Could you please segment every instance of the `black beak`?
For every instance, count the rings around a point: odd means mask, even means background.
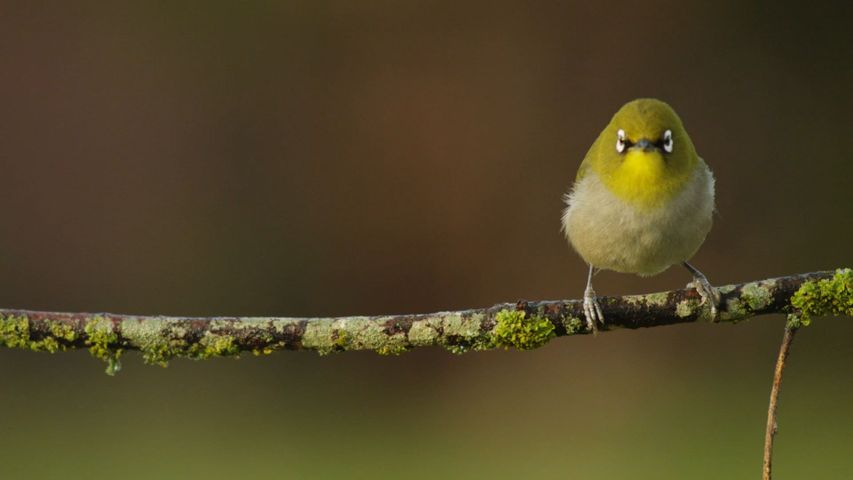
[[[656,150],[657,146],[652,142],[647,139],[643,138],[638,141],[634,144],[634,147],[641,149],[644,151],[649,151]]]

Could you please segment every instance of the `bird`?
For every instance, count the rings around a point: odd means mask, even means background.
[[[715,178],[709,167],[699,155],[680,118],[671,106],[659,99],[641,98],[627,103],[618,110],[591,146],[579,167],[574,183],[564,198],[566,204],[562,218],[562,229],[570,245],[589,266],[583,301],[583,309],[587,328],[594,333],[606,322],[592,284],[593,276],[601,270],[635,274],[644,277],[659,274],[674,265],[683,265],[694,278],[688,287],[695,288],[704,304],[710,304],[711,319],[716,320],[720,294],[703,273],[688,262],[702,245],[711,228],[715,205]]]

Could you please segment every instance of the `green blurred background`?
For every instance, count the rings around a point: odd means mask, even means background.
[[[622,102],[641,96],[659,97],[674,105],[717,178],[719,216],[695,263],[717,284],[851,265],[853,61],[850,6],[813,2],[801,7],[745,2],[629,2],[293,1],[289,2],[55,2],[3,2],[0,8],[0,306],[32,309],[188,315],[333,315],[426,312],[525,299],[579,298],[586,269],[559,233],[562,199],[588,146]],[[758,478],[770,377],[785,320],[767,317],[733,327],[698,324],[559,339],[534,352],[499,351],[455,356],[435,348],[388,358],[365,352],[323,357],[303,352],[202,362],[174,361],[168,369],[146,366],[132,353],[113,379],[85,352],[50,355],[0,349],[0,478],[372,478],[702,479]],[[782,394],[775,467],[777,479],[853,478],[853,324],[828,318],[803,331],[794,346]],[[675,268],[651,280],[603,272],[595,286],[602,295],[681,288],[690,278]]]

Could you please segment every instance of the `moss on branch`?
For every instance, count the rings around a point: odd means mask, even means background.
[[[853,270],[846,268],[837,270],[831,278],[805,282],[791,298],[790,302],[795,311],[788,315],[788,325],[793,328],[810,325],[812,316],[853,316]]]
[[[370,349],[382,355],[396,355],[417,347],[437,346],[454,353],[513,347],[522,350],[536,349],[556,337],[590,333],[585,326],[581,300],[506,303],[487,308],[428,314],[324,318],[236,317],[204,318],[44,312],[0,309],[0,346],[53,353],[70,349],[86,348],[95,357],[107,362],[107,373],[115,373],[120,367],[119,359],[124,351],[138,350],[146,363],[164,366],[173,358],[206,359],[216,357],[234,357],[247,353],[263,355],[280,350],[313,350],[321,354]],[[787,313],[795,321],[807,324],[814,315],[853,315],[853,274],[849,268],[834,272],[817,272],[720,287],[722,298],[718,322],[737,322],[753,316],[772,313]],[[620,297],[603,297],[599,299],[607,321],[603,329],[638,328],[693,322],[710,318],[708,308],[694,289]]]

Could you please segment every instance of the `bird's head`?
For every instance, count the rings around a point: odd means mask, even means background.
[[[699,161],[693,144],[677,114],[667,103],[654,99],[638,99],[625,104],[614,116],[593,145],[589,154],[592,169],[613,192],[625,200],[638,206],[649,207],[661,206],[683,187],[696,167]]]

